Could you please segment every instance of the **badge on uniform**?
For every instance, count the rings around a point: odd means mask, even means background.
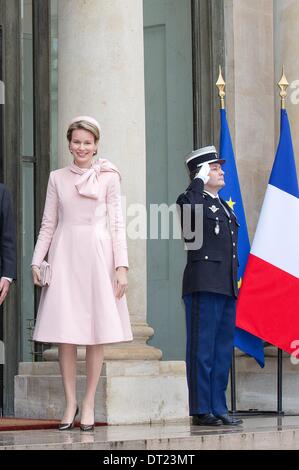
[[[208,208],[214,213],[215,213],[220,209],[214,205],[212,205],[212,206]]]
[[[214,230],[215,234],[218,235],[219,235],[220,231],[220,229],[219,220],[217,216],[216,218],[216,224]]]

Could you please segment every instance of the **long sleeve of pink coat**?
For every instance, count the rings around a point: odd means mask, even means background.
[[[129,267],[128,260],[126,237],[126,231],[122,213],[121,198],[120,179],[119,174],[115,173],[111,175],[111,180],[107,192],[107,205],[109,220],[110,229],[112,240],[115,268],[122,266]]]
[[[46,199],[42,222],[38,238],[36,243],[32,261],[31,265],[41,266],[40,265],[48,252],[55,230],[57,226],[58,218],[58,198],[56,189],[55,185],[53,172],[51,172],[49,178]]]

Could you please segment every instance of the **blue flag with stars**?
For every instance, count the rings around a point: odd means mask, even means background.
[[[224,167],[225,177],[225,185],[219,193],[222,199],[224,199],[235,213],[240,225],[238,239],[238,256],[239,260],[238,277],[238,285],[241,286],[242,280],[250,250],[250,245],[244,209],[243,205],[234,153],[229,129],[226,116],[226,110],[220,109],[221,119],[220,144],[220,157],[226,160]],[[262,340],[239,328],[236,328],[235,341],[235,346],[247,354],[255,358],[260,366],[264,368],[264,349]]]

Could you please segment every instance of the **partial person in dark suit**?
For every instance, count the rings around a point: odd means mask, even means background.
[[[242,421],[231,417],[228,413],[225,396],[232,356],[235,327],[236,299],[238,294],[237,275],[237,251],[238,223],[234,213],[227,203],[218,196],[218,191],[225,185],[222,167],[226,160],[220,159],[214,146],[209,146],[194,151],[185,158],[190,175],[191,183],[185,192],[178,197],[177,202],[181,210],[182,229],[187,247],[187,262],[183,278],[183,295],[186,311],[187,341],[186,359],[187,377],[189,393],[189,406],[193,424],[200,425],[239,425]],[[194,233],[192,239],[186,232],[186,222],[190,213],[191,219],[190,227]],[[196,239],[202,241],[200,245],[196,243]],[[198,211],[199,206],[203,211]]]
[[[16,277],[16,251],[15,228],[10,195],[8,190],[4,184],[0,184],[0,264],[1,268],[0,289],[0,306],[3,303],[9,291],[11,283]]]

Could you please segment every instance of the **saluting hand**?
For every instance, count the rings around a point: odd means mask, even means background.
[[[127,274],[127,268],[122,266],[116,269],[116,274],[115,279],[116,287],[115,294],[116,298],[120,299],[124,294],[126,290],[128,285]]]
[[[32,269],[32,276],[34,285],[41,287],[42,287],[41,280],[40,272],[40,268],[38,266],[34,266],[33,264]]]
[[[209,163],[206,162],[202,164],[199,171],[195,177],[195,178],[199,178],[203,180],[204,184],[205,184],[209,181],[210,177],[209,175],[210,171],[210,167]]]

